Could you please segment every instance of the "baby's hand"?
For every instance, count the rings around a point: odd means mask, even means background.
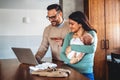
[[[71,52],[71,47],[69,45],[66,49],[66,53],[65,51],[66,55]]]
[[[70,61],[71,64],[75,64],[75,63],[79,62],[78,58],[72,58]]]

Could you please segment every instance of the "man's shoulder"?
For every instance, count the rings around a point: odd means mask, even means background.
[[[53,27],[50,23],[49,25],[44,28],[47,29],[48,29]]]
[[[44,31],[48,31],[51,30],[52,26],[51,28],[51,25],[49,25],[45,27]]]
[[[65,20],[62,26],[62,27],[67,29],[70,30],[69,25],[69,24],[68,20]]]
[[[65,24],[69,25],[69,21],[68,20],[64,20],[64,24]]]

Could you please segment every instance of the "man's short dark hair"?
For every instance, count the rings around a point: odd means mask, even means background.
[[[62,13],[62,9],[60,5],[58,4],[52,4],[48,6],[47,9],[48,10],[55,9],[57,11],[61,11]]]

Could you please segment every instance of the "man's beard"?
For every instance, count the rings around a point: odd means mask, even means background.
[[[58,26],[58,22],[56,21],[52,21],[51,24],[53,26]]]

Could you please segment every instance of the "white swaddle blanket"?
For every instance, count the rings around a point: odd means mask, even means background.
[[[70,42],[70,45],[74,44],[75,45],[84,45],[84,43],[79,39],[81,38],[72,38]],[[67,55],[68,59],[71,59],[74,55],[75,52],[76,54],[76,56],[80,54],[81,53],[76,51],[72,51]],[[83,52],[82,54],[84,54]]]
[[[29,67],[31,71],[44,70],[50,68],[56,68],[57,66],[57,64],[48,62],[44,62],[46,63],[39,64],[35,66],[31,66]]]

